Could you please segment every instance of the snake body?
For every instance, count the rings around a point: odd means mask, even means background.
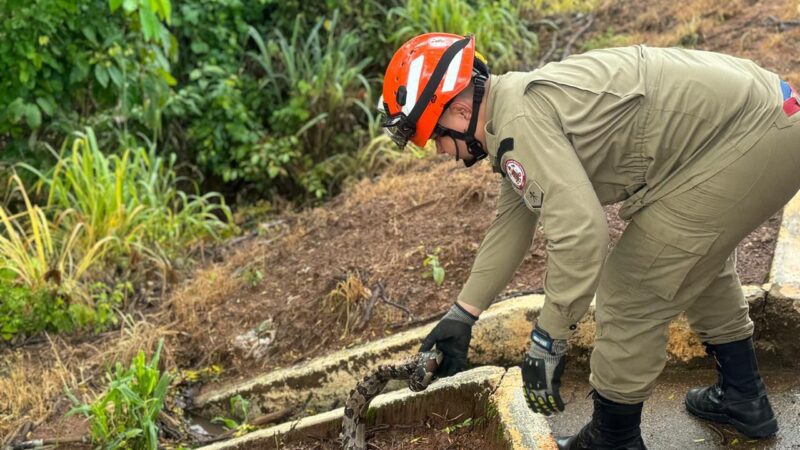
[[[366,450],[365,424],[370,402],[379,394],[390,380],[408,380],[410,389],[417,391],[424,390],[432,380],[435,372],[442,360],[442,354],[437,351],[419,353],[408,358],[397,364],[380,366],[366,377],[351,391],[345,407],[340,438],[344,450]]]

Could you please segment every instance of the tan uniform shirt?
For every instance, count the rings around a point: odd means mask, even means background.
[[[636,47],[599,50],[571,57],[529,73],[514,72],[492,77],[487,102],[486,142],[490,160],[503,174],[496,216],[478,252],[472,271],[458,299],[484,310],[509,281],[529,249],[537,221],[541,218],[548,256],[545,287],[546,302],[538,323],[555,338],[567,338],[570,328],[583,316],[594,294],[608,249],[608,230],[602,205],[625,201],[619,215],[626,219],[643,207],[667,195],[685,191],[725,167],[759,139],[781,111],[782,97],[777,76],[748,61],[720,54],[680,49]]]

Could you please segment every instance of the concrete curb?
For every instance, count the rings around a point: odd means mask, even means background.
[[[412,392],[407,388],[380,395],[372,402],[368,415],[371,424],[378,423],[405,424],[417,423],[430,414],[455,416],[462,414],[466,417],[478,417],[487,414],[486,405],[500,385],[507,370],[501,367],[485,366],[460,373],[455,376],[435,381],[423,392]],[[340,431],[344,408],[339,408],[331,411],[256,431],[241,437],[200,448],[204,450],[240,450],[280,448],[284,444],[308,438],[319,439],[336,439]]]
[[[784,207],[782,221],[772,262],[769,278],[771,285],[781,291],[781,297],[800,299],[800,192]]]
[[[204,389],[195,400],[195,407],[201,410],[203,415],[209,417],[228,414],[229,399],[237,394],[249,399],[251,405],[259,414],[302,403],[312,394],[309,406],[313,409],[327,410],[331,404],[343,401],[350,389],[372,370],[382,364],[390,364],[416,352],[422,340],[436,324],[432,323],[350,349],[342,350],[296,366],[271,372],[247,381],[233,385]],[[474,329],[475,357],[470,360],[475,365],[498,364],[493,361],[512,361],[518,358],[524,348],[531,325],[526,317],[536,317],[543,303],[543,296],[513,298],[495,305],[484,313]],[[390,388],[402,387],[390,383]],[[490,356],[496,351],[496,359]]]
[[[195,400],[195,406],[204,417],[228,414],[230,398],[239,394],[248,399],[256,415],[307,402],[310,411],[325,411],[344,401],[350,389],[368,373],[379,365],[393,363],[417,350],[419,344],[435,324],[429,324],[351,349],[339,351],[297,366],[271,372],[239,384],[205,389]],[[510,299],[494,305],[484,313],[474,328],[470,352],[470,363],[476,366],[484,365],[515,366],[528,347],[530,330],[544,303],[544,295],[534,295]],[[751,315],[757,324],[756,346],[767,359],[777,359],[783,364],[796,365],[797,361],[791,358],[795,351],[800,352],[800,342],[783,331],[800,332],[800,308],[792,309],[798,302],[768,298],[764,289],[758,286],[746,286],[742,289],[751,306]],[[683,366],[705,358],[705,349],[683,318],[672,323],[668,345],[668,367]],[[594,308],[593,304],[570,342],[570,360],[573,365],[587,365],[593,345],[594,337]],[[402,384],[390,382],[389,390],[403,388]],[[775,323],[784,324],[776,328]]]

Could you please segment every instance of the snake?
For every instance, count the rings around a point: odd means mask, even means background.
[[[433,379],[435,373],[442,360],[442,354],[438,351],[429,351],[412,355],[397,364],[381,365],[369,374],[350,391],[349,397],[346,403],[342,420],[342,430],[339,436],[343,450],[367,450],[365,429],[366,417],[370,402],[381,392],[390,380],[407,380],[412,391],[423,391]]]

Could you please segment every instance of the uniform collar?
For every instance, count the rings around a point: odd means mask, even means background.
[[[486,121],[484,129],[486,140],[486,151],[489,155],[489,159],[491,160],[496,156],[498,143],[494,128],[493,112],[496,110],[495,105],[498,90],[497,87],[501,77],[496,75],[490,75],[489,82],[489,89],[486,104]]]

